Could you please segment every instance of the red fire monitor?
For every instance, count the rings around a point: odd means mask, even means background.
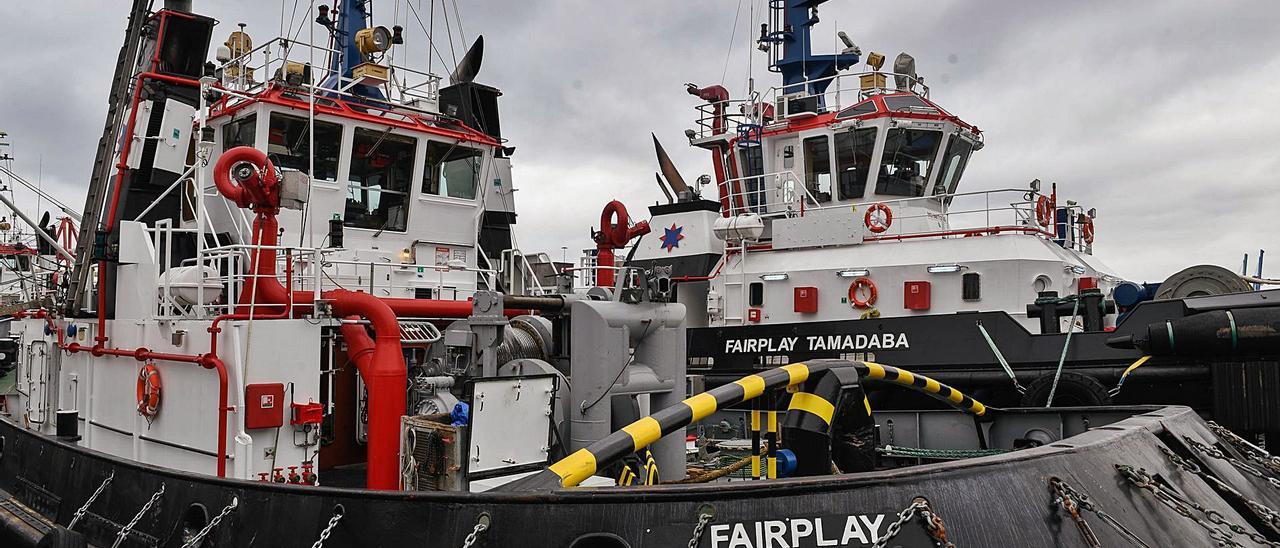
[[[245,401],[245,429],[277,428],[283,425],[284,410],[287,405],[284,399],[284,385],[280,383],[263,383],[259,384],[250,384],[245,387],[246,396]]]

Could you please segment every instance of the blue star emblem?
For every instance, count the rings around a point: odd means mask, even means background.
[[[682,234],[683,227],[679,227],[674,224],[669,228],[664,228],[664,234],[661,239],[661,248],[665,249],[669,252],[675,248],[679,247],[679,241],[685,237]]]

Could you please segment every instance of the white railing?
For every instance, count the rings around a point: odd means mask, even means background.
[[[160,270],[157,282],[157,317],[161,319],[206,318],[232,312],[237,305],[241,289],[256,276],[268,276],[249,273],[255,251],[274,251],[276,255],[276,280],[294,292],[312,293],[312,300],[289,304],[308,305],[319,299],[321,291],[337,288],[365,291],[373,295],[411,297],[417,289],[430,289],[434,298],[463,300],[470,297],[477,289],[472,287],[456,287],[458,281],[445,278],[447,272],[464,271],[492,280],[498,273],[491,269],[391,261],[364,261],[341,259],[331,256],[344,250],[336,249],[236,244],[205,248],[194,257],[181,262],[180,267],[194,267],[207,273],[179,280],[169,266],[173,252],[172,243],[176,234],[198,232],[190,228],[175,228],[165,219],[147,228]],[[386,274],[393,271],[437,273],[435,279],[404,275],[405,282],[397,281],[399,276]],[[252,303],[253,307],[265,313],[280,311],[276,303]]]
[[[890,93],[909,92],[925,98],[929,97],[929,88],[918,76],[879,71],[842,73],[829,77],[815,79],[787,86],[772,87],[747,99],[736,99],[696,105],[695,139],[736,132],[741,125],[748,124],[767,126],[771,122],[781,120],[784,114],[796,115],[777,111],[778,99],[785,97],[787,103],[812,103],[817,112],[835,112],[875,95]],[[809,93],[810,85],[826,83],[828,87],[821,93]],[[864,75],[876,85],[883,79],[884,85],[861,86]],[[895,82],[899,78],[903,79],[905,85],[900,89]],[[803,90],[796,93],[785,93],[790,89]],[[936,111],[929,106],[930,113]]]
[[[326,97],[357,98],[350,90],[359,81],[343,77],[338,78],[335,85],[321,86],[329,77],[328,60],[331,55],[344,55],[341,51],[300,41],[276,37],[223,64],[222,86],[227,90],[249,95],[261,91],[269,84],[288,85],[289,63],[305,65],[311,64],[311,82],[302,82],[297,86],[305,92],[313,89],[319,103]],[[383,63],[389,70],[389,81],[380,87],[387,96],[383,113],[387,115],[439,114],[435,109],[439,96],[440,76],[399,65]],[[374,100],[361,96],[360,101],[366,105]]]
[[[1036,203],[1042,195],[1038,192],[1026,189],[1000,189],[873,201],[850,201],[819,202],[792,171],[728,179],[730,214],[755,213],[766,219],[801,217],[823,211],[837,211],[857,217],[860,222],[865,222],[866,209],[876,203],[885,205],[892,213],[892,221],[882,233],[866,232],[867,241],[900,241],[913,239],[967,237],[1014,233],[1032,234],[1061,243],[1068,248],[1087,253],[1091,253],[1091,244],[1085,241],[1085,227],[1079,220],[1084,214],[1084,207],[1070,202],[1057,207],[1066,211],[1061,222],[1055,222],[1056,213],[1051,212],[1048,225],[1042,225],[1036,211]]]
[[[807,204],[816,204],[815,199],[795,173],[791,171],[785,171],[756,175],[752,175],[728,179],[725,184],[729,190],[730,211],[732,215],[747,213],[757,213],[766,218],[781,217],[794,217],[802,214]]]

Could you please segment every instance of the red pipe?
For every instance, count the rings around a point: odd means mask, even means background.
[[[70,353],[87,352],[96,357],[107,356],[131,357],[140,362],[154,360],[196,364],[208,369],[216,369],[219,379],[218,413],[217,472],[218,477],[226,477],[226,449],[227,413],[231,410],[228,406],[228,377],[225,363],[212,353],[197,355],[154,352],[144,347],[133,349],[110,348],[102,346],[85,347],[76,342],[61,347]]]

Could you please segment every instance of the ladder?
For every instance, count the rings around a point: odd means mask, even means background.
[[[126,38],[120,50],[108,100],[108,110],[103,134],[98,143],[78,236],[74,252],[76,259],[68,290],[67,310],[63,311],[69,315],[76,315],[82,310],[90,307],[88,300],[89,275],[93,261],[93,250],[102,219],[104,202],[109,197],[114,173],[115,147],[128,106],[127,102],[131,92],[131,83],[139,50],[143,41],[143,30],[147,22],[149,0],[133,0],[126,31]]]

